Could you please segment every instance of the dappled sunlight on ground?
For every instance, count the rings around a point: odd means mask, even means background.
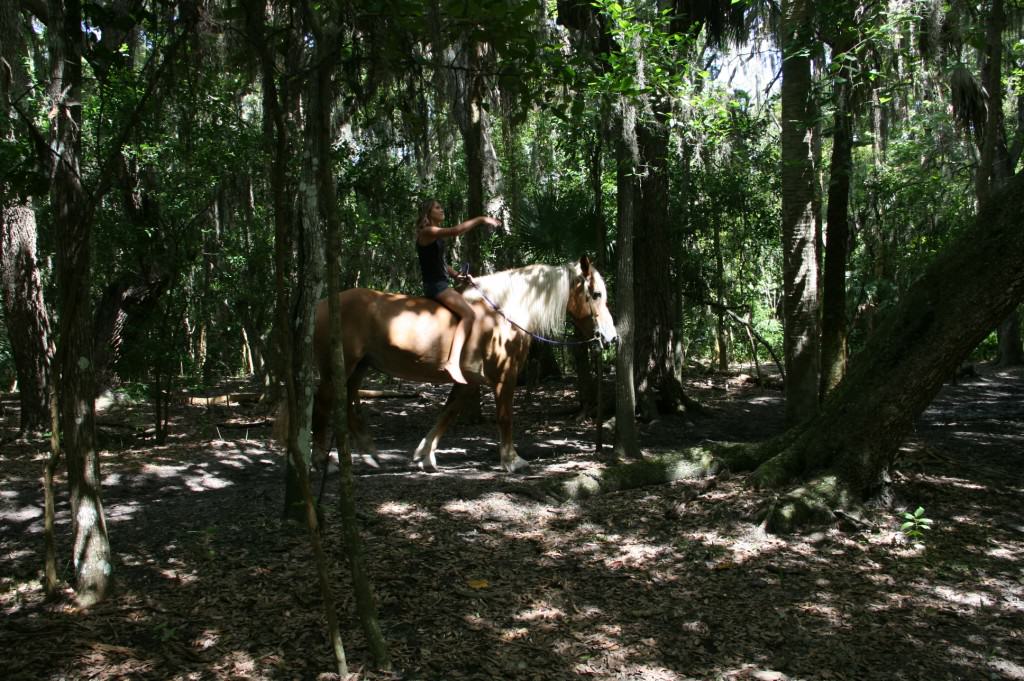
[[[854,679],[861,681],[974,678],[1024,679],[1024,566],[1023,414],[1015,418],[1024,384],[1018,373],[948,388],[903,450],[895,487],[899,508],[866,510],[867,529],[832,528],[787,540],[765,535],[757,520],[770,495],[750,489],[742,476],[619,492],[564,504],[546,494],[549,484],[604,467],[593,457],[593,422],[575,423],[565,384],[543,386],[528,399],[518,395],[515,444],[532,466],[524,475],[505,475],[498,461],[492,397],[483,397],[483,423],[456,423],[438,451],[439,473],[411,470],[410,455],[431,424],[446,395],[444,386],[413,386],[411,398],[367,400],[369,426],[383,453],[380,469],[355,459],[357,509],[381,621],[400,677],[373,672],[356,618],[337,508],[337,475],[327,476],[324,538],[349,661],[367,681],[388,679],[473,681],[487,679],[687,681],[691,679]],[[87,614],[63,601],[45,604],[39,588],[42,520],[39,487],[46,442],[24,443],[0,452],[0,615],[0,646],[8,652],[4,679],[41,679],[329,679],[333,667],[305,529],[283,522],[283,455],[269,440],[269,420],[251,408],[178,406],[167,445],[154,444],[146,409],[122,402],[110,405],[101,420],[104,499],[118,577],[116,595]],[[667,417],[641,427],[642,445],[653,454],[712,441],[762,439],[782,431],[781,392],[727,376],[710,375],[690,388],[708,404],[708,416]],[[62,576],[68,576],[70,525],[64,472],[58,477],[57,538]],[[920,506],[935,523],[921,543],[909,541],[899,530],[898,510]]]

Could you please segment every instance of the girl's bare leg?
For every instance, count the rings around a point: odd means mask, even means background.
[[[449,374],[455,383],[466,384],[467,382],[461,371],[460,364],[463,347],[471,331],[476,314],[459,292],[452,289],[447,289],[437,296],[437,300],[443,304],[456,315],[460,317],[460,321],[455,330],[452,343],[447,361],[443,364],[442,369]]]

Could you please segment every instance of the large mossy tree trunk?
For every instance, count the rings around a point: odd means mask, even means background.
[[[809,520],[825,520],[837,506],[855,505],[884,491],[889,469],[901,443],[911,430],[915,419],[924,410],[957,367],[979,342],[1024,299],[1024,185],[1024,175],[1018,175],[994,194],[973,225],[947,246],[883,321],[851,363],[847,375],[823,404],[816,417],[759,448],[761,463],[752,476],[757,485],[782,488],[797,479],[812,482],[782,498],[768,513],[767,528],[779,532],[792,531]]]
[[[0,178],[0,196],[6,197],[0,207],[0,293],[3,303],[3,314],[15,366],[20,402],[20,433],[42,432],[50,426],[49,396],[51,363],[53,353],[49,319],[44,302],[36,248],[37,224],[31,197],[20,195],[7,178]],[[32,85],[28,71],[23,67],[29,56],[24,24],[14,3],[3,3],[0,7],[0,29],[4,38],[0,43],[0,54],[8,71],[6,77],[0,78],[0,140],[13,145],[17,138],[11,118],[10,101],[21,101]]]

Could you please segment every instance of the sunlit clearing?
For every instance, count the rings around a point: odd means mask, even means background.
[[[142,508],[142,504],[136,501],[131,501],[114,505],[109,508],[107,516],[110,521],[114,522],[132,519],[138,511]]]
[[[158,570],[159,574],[169,580],[183,585],[187,585],[197,583],[200,579],[194,574],[181,571],[171,568],[162,568]]]
[[[27,549],[19,549],[8,552],[2,555],[6,561],[13,562],[31,555],[34,552],[26,548]]]
[[[987,662],[994,672],[993,678],[996,678],[996,673],[1000,677],[1007,679],[1024,680],[1024,668],[1018,663],[1005,659],[994,657],[989,657]]]
[[[400,518],[418,520],[427,520],[433,518],[432,514],[414,504],[403,502],[389,501],[382,504],[377,507],[377,513],[381,515],[390,516]]]
[[[454,500],[445,504],[443,508],[446,512],[463,517],[468,517],[478,521],[496,521],[508,524],[513,523],[532,526],[543,524],[551,517],[544,508],[535,503],[524,501],[521,497],[517,497],[504,493],[497,492],[487,494],[477,499],[469,500]]]
[[[502,630],[499,636],[504,641],[511,641],[528,638],[530,634],[530,630],[525,627],[518,627],[509,629],[507,628]]]
[[[215,669],[219,671],[230,678],[259,679],[269,678],[266,674],[257,674],[257,663],[250,654],[244,651],[231,651],[223,659],[215,665]],[[264,656],[263,662],[274,662],[272,656]]]
[[[991,669],[991,678],[995,678],[1019,681],[1024,680],[1024,668],[1019,663],[995,656],[991,651],[986,651],[984,655],[980,654],[977,650],[972,650],[959,645],[954,645],[949,648],[950,653],[977,664],[983,664]]]
[[[142,468],[141,472],[145,474],[153,475],[160,478],[173,478],[178,477],[181,473],[187,469],[187,465],[181,465],[175,466],[171,465],[145,464]]]
[[[534,603],[531,607],[518,613],[514,617],[515,620],[521,622],[541,622],[561,619],[565,617],[566,613],[560,608],[556,607],[545,601],[540,601]]]
[[[194,476],[186,479],[186,483],[190,490],[198,492],[203,491],[221,489],[234,485],[231,481],[225,480],[212,475],[203,475],[201,476]]]
[[[933,588],[933,592],[940,598],[946,601],[960,605],[974,608],[977,607],[989,607],[993,605],[993,600],[989,595],[973,591],[964,591],[959,589],[955,589],[944,585],[938,585]]]
[[[923,474],[919,476],[919,480],[939,485],[954,487],[967,490],[987,491],[989,487],[964,479],[945,476]]]
[[[42,516],[42,508],[35,506],[23,506],[19,507],[11,507],[0,510],[0,519],[6,523],[21,523],[29,521]]]
[[[645,568],[672,551],[668,547],[637,542],[627,541],[621,546],[617,555],[613,557],[607,557],[602,560],[605,566],[611,569],[630,568]]]
[[[822,618],[828,622],[831,626],[838,627],[848,626],[847,620],[839,609],[823,602],[831,599],[829,594],[818,592],[814,601],[807,601],[797,604],[797,609],[810,615]]]
[[[192,642],[192,647],[199,650],[207,650],[216,646],[219,642],[221,637],[219,633],[214,630],[206,629],[197,637]]]
[[[99,669],[110,668],[117,668],[120,678],[132,678],[136,676],[147,676],[155,671],[153,660],[138,659],[140,652],[137,648],[96,642],[88,650],[81,653],[78,664],[82,668],[82,676],[91,678],[99,675]]]

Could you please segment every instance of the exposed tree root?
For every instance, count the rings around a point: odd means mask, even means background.
[[[841,509],[849,509],[852,505],[849,491],[834,474],[828,474],[816,478],[778,498],[766,510],[763,520],[765,530],[771,534],[784,535],[815,527],[831,524],[836,520],[836,510]]]
[[[611,466],[599,474],[583,473],[550,489],[548,493],[560,500],[578,500],[605,493],[669,483],[684,480],[699,480],[714,476],[726,471],[749,470],[764,458],[756,451],[760,448],[756,445],[726,443],[703,447],[697,447],[644,460]]]

